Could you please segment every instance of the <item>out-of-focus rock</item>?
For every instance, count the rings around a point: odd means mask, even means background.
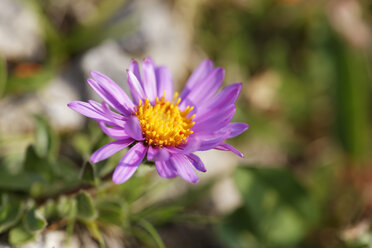
[[[131,61],[131,57],[121,49],[121,47],[114,41],[109,40],[96,47],[89,50],[82,58],[81,64],[84,74],[89,77],[89,71],[98,71],[108,76],[112,79],[121,87],[129,94],[129,88],[126,82],[126,74],[125,69],[128,68]],[[88,98],[97,100],[102,101],[92,89],[88,87]],[[84,81],[79,83],[84,84]]]
[[[34,127],[34,114],[42,114],[47,116],[53,128],[57,130],[72,130],[80,128],[84,122],[83,117],[68,108],[66,103],[80,98],[79,89],[78,89],[80,82],[73,82],[76,80],[69,76],[69,72],[64,72],[54,79],[44,88],[37,92],[30,93],[19,96],[10,96],[5,98],[0,101],[0,135],[5,136],[18,135],[32,131]],[[75,88],[74,84],[77,84]]]
[[[0,0],[0,54],[6,58],[11,60],[38,59],[44,55],[44,46],[41,37],[42,32],[36,16],[28,7],[23,5],[20,0]]]
[[[175,9],[173,12],[169,5],[166,1],[156,0],[151,0],[147,1],[136,1],[136,2],[140,17],[140,23],[139,30],[143,35],[147,45],[145,53],[154,58],[158,64],[163,64],[169,67],[176,83],[185,76],[188,63],[190,59],[191,47],[191,37],[182,19]]]
[[[211,195],[214,205],[215,208],[217,212],[222,214],[226,214],[231,212],[242,204],[242,199],[237,189],[233,179],[231,177],[227,177],[220,180],[213,186],[212,190]]]
[[[278,101],[277,94],[279,87],[280,89],[281,81],[280,76],[277,72],[273,71],[267,71],[254,77],[250,79],[250,84],[245,88],[244,95],[249,101],[253,106],[254,108],[259,109],[263,111],[272,111],[279,107]]]
[[[81,76],[80,77],[78,72],[72,69],[66,71],[51,81],[48,86],[37,93],[37,96],[41,104],[40,112],[45,113],[51,123],[52,127],[59,131],[70,130],[74,130],[78,129],[82,126],[84,121],[84,117],[67,107],[67,104],[71,101],[76,100],[80,98],[84,91],[83,86],[84,82]]]
[[[346,0],[338,1],[331,1],[328,10],[331,23],[335,29],[349,41],[353,45],[360,48],[370,48],[372,40],[372,34],[370,28],[367,23],[363,18],[362,9],[361,5],[358,1],[352,0]]]
[[[98,46],[89,50],[83,57],[81,64],[84,72],[87,76],[91,70],[97,70],[107,75],[111,78],[128,92],[130,92],[126,82],[125,69],[128,67],[132,57],[140,61],[144,58],[148,56],[152,57],[157,65],[164,65],[170,68],[176,87],[174,88],[179,89],[182,84],[181,79],[184,79],[188,72],[187,64],[190,58],[191,44],[190,38],[185,26],[182,21],[166,2],[158,0],[149,0],[147,1],[134,1],[128,4],[127,8],[120,9],[124,14],[116,13],[120,16],[129,17],[127,12],[131,12],[131,20],[137,25],[133,33],[125,34],[117,40],[107,40]],[[89,94],[93,97],[96,94]]]

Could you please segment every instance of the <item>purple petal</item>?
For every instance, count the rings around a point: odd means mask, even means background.
[[[133,175],[144,158],[147,150],[147,146],[146,146],[141,142],[139,142],[133,146],[125,155],[119,163],[116,168],[113,174],[113,182],[116,184],[120,184],[126,181]]]
[[[201,82],[193,87],[190,92],[185,99],[187,98],[189,101],[193,103],[193,105],[199,105],[203,103],[203,102],[207,102],[212,95],[214,95],[221,85],[223,81],[225,73],[223,69],[221,68],[216,68]],[[185,102],[184,104],[182,100],[181,105],[182,106],[184,106]]]
[[[161,161],[168,160],[170,155],[166,148],[158,148],[150,146],[149,147],[147,157],[148,160],[151,161]]]
[[[146,99],[146,96],[142,87],[136,76],[129,70],[127,70],[127,76],[128,84],[130,88],[131,94],[133,98],[135,104],[138,104],[140,99],[141,100]]]
[[[176,170],[170,162],[171,161],[156,161],[155,164],[157,170],[159,175],[160,176],[164,178],[173,178],[177,176],[177,172]]]
[[[204,119],[215,114],[220,110],[226,106],[228,106],[234,104],[241,90],[242,84],[240,83],[235,83],[226,87],[222,90],[209,101],[205,104],[203,106],[199,106],[196,116],[193,121]]]
[[[199,149],[198,147],[198,151],[203,151],[212,149],[219,145],[224,141],[225,141],[228,136],[230,133],[228,132],[221,136],[217,136],[213,138],[203,139],[202,137],[198,137],[201,139]]]
[[[204,81],[204,80],[210,73],[213,69],[213,63],[210,59],[206,59],[197,67],[189,78],[183,91],[180,96],[181,99],[186,99],[187,96],[194,87],[195,85],[200,84]]]
[[[157,95],[160,99],[163,95],[163,94],[165,90],[165,99],[170,100],[172,100],[173,94],[173,80],[170,72],[168,68],[163,66],[156,68],[157,93]]]
[[[189,159],[189,160],[191,163],[195,168],[196,169],[202,172],[206,172],[207,171],[203,163],[199,157],[196,155],[191,153],[185,156]]]
[[[233,117],[235,113],[235,109],[236,109],[234,105],[230,105],[220,111],[214,115],[204,120],[196,122],[196,123],[192,128],[196,135],[198,133],[209,132],[213,132],[225,127],[230,122]]]
[[[143,87],[143,85],[140,73],[139,66],[137,62],[138,61],[132,60],[131,65],[130,63],[129,69],[135,76],[139,82],[142,87]]]
[[[88,100],[88,103],[92,105],[95,109],[104,115],[107,116],[108,113],[107,112],[104,108],[103,104],[105,103],[99,103],[93,100]],[[121,120],[126,117],[123,116],[123,115],[112,112],[108,107],[109,116],[110,114],[109,118],[113,118],[116,119]]]
[[[111,128],[107,127],[105,123],[101,121],[99,121],[98,124],[103,132],[108,136],[115,139],[125,139],[129,138],[128,134],[126,132],[123,128]]]
[[[101,73],[95,72],[91,72],[92,79],[87,80],[89,84],[97,93],[103,99],[108,103],[115,109],[121,113],[125,115],[130,115],[134,107],[133,102],[129,98],[127,94],[114,82],[109,78]]]
[[[117,124],[111,121],[111,119],[107,118],[103,112],[91,105],[91,104],[79,101],[73,101],[69,103],[68,102],[68,107],[69,107],[73,110],[89,118],[91,118],[98,121],[103,121],[110,125],[112,125],[116,126]]]
[[[234,147],[229,144],[225,143],[224,143],[222,144],[221,144],[214,148],[214,149],[226,151],[230,151],[237,155],[238,155],[238,156],[243,158],[244,156],[241,152]]]
[[[171,158],[170,161],[174,168],[177,170],[177,174],[185,180],[192,183],[196,183],[200,180],[199,179],[192,167],[188,159],[183,155],[178,154],[174,154]]]
[[[198,150],[200,146],[200,141],[197,137],[197,136],[193,134],[194,135],[190,135],[187,140],[187,143],[180,145],[177,147],[167,147],[167,149],[170,153],[175,154],[188,154],[194,152]]]
[[[139,121],[137,117],[133,115],[127,119],[127,120],[124,126],[124,127],[126,131],[129,136],[136,140],[143,140],[143,136],[141,126]]]
[[[127,138],[129,139],[118,140],[111,142],[105,145],[100,148],[95,152],[91,155],[90,160],[94,163],[96,163],[103,160],[107,158],[126,147],[133,143],[135,141],[131,138]]]
[[[106,104],[108,103],[103,102],[101,105],[101,109],[107,118],[109,119],[119,127],[124,127],[125,123],[126,122],[122,119],[126,118],[123,115],[121,119],[115,118],[115,113],[113,113],[110,109],[110,107]]]
[[[227,131],[231,133],[230,134],[227,139],[235,137],[239,135],[245,131],[249,128],[249,125],[245,123],[229,123],[226,127]]]
[[[154,102],[155,99],[157,95],[156,80],[155,66],[153,62],[150,58],[146,58],[143,62],[143,77],[144,75],[143,82],[143,88],[147,97],[150,101],[150,102]]]

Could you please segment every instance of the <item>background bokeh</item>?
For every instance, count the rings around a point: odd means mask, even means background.
[[[371,115],[372,3],[366,0],[138,0],[0,0],[0,247],[20,246],[29,247],[182,247],[284,247],[338,247],[353,248],[372,247],[372,176]],[[152,166],[143,165],[132,179],[121,185],[114,185],[110,180],[113,169],[125,151],[93,166],[88,161],[91,152],[109,141],[100,131],[95,122],[78,115],[65,106],[72,100],[99,99],[85,82],[90,70],[97,70],[109,76],[127,91],[125,71],[132,58],[140,60],[150,55],[156,63],[168,66],[171,70],[177,90],[181,90],[192,70],[206,57],[226,70],[225,86],[236,81],[244,83],[233,121],[249,123],[250,129],[230,142],[245,154],[245,159],[222,151],[207,151],[199,154],[208,169],[195,186],[178,179],[160,179]]]

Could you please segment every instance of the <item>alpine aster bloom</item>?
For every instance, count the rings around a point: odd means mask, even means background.
[[[101,103],[91,100],[87,102],[74,101],[67,104],[70,108],[83,115],[96,120],[104,133],[110,137],[116,140],[105,145],[92,154],[90,158],[93,163],[101,161],[126,147],[132,146],[118,164],[113,174],[113,182],[119,184],[128,180],[135,172],[147,155],[147,160],[154,161],[159,175],[165,178],[172,178],[178,176],[189,182],[196,183],[199,179],[194,169],[205,173],[206,169],[200,158],[192,152],[214,149],[232,152],[242,157],[242,153],[223,141],[241,134],[249,127],[244,123],[230,123],[235,111],[235,102],[241,89],[241,83],[234,83],[217,92],[224,78],[224,70],[220,68],[215,68],[210,60],[204,60],[188,79],[186,86],[180,95],[173,90],[173,84],[171,75],[167,67],[161,66],[156,66],[150,58],[146,58],[142,64],[143,76],[140,75],[139,65],[136,61],[132,61],[127,72],[127,77],[132,99],[114,82],[106,76],[98,72],[91,72],[92,78],[87,79],[88,83],[104,101]]]

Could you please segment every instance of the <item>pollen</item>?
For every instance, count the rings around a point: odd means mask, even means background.
[[[165,91],[163,95],[160,99],[157,97],[153,106],[147,98],[144,102],[140,100],[135,112],[135,114],[139,120],[143,134],[146,143],[155,147],[172,146],[177,146],[186,143],[189,135],[193,133],[191,127],[196,123],[191,121],[195,115],[188,117],[188,115],[193,108],[194,107],[187,106],[182,112],[178,106],[181,100],[178,96],[178,93],[175,93],[172,101],[165,100]]]

